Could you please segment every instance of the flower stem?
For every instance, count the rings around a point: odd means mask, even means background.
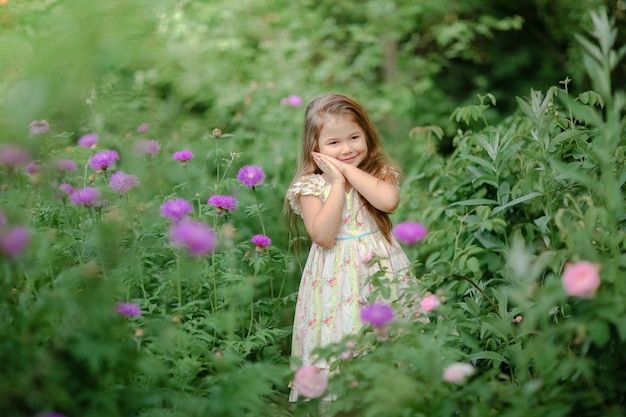
[[[252,187],[253,194],[255,199],[257,215],[258,215],[260,221],[262,232],[266,236],[266,232],[263,220],[261,213],[260,207],[255,187]]]

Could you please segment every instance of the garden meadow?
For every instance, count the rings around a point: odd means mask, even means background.
[[[624,185],[626,179],[625,90],[610,77],[626,50],[615,43],[616,29],[604,10],[592,12],[593,31],[576,36],[593,89],[577,95],[568,92],[569,78],[545,91],[530,90],[528,98],[517,98],[518,111],[494,126],[484,116],[499,99],[490,94],[479,96],[477,104],[458,107],[449,117],[458,125],[452,154],[443,156],[434,150],[444,134],[440,126],[418,126],[406,133],[414,151],[401,183],[402,206],[393,214],[394,233],[410,257],[421,313],[410,321],[398,316],[398,306],[375,303],[376,294],[362,307],[362,331],[336,344],[320,348],[317,353],[333,363],[331,377],[291,360],[289,352],[297,283],[310,242],[287,229],[282,210],[297,150],[285,140],[264,138],[263,144],[241,139],[242,132],[230,132],[209,122],[200,128],[183,124],[164,129],[157,121],[127,115],[115,134],[105,126],[97,95],[84,100],[87,130],[68,131],[64,112],[54,112],[60,120],[40,116],[17,127],[21,138],[0,143],[1,357],[0,406],[5,416],[225,416],[296,416],[319,415],[398,416],[622,416],[624,407],[626,327],[626,255]],[[284,128],[296,136],[306,101],[298,94],[257,93],[275,122],[273,132]],[[295,383],[305,398],[291,405],[287,400],[289,383]],[[382,270],[371,277],[383,294]],[[374,254],[364,261],[374,266],[381,260]]]

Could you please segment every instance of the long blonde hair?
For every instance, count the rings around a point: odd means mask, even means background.
[[[354,122],[360,126],[364,133],[368,151],[366,157],[359,166],[360,169],[372,175],[381,177],[383,168],[386,167],[400,174],[400,169],[389,157],[382,146],[379,134],[363,106],[353,99],[344,95],[331,93],[314,98],[307,106],[304,117],[304,127],[302,148],[295,175],[291,184],[305,175],[322,173],[313,160],[312,152],[319,150],[318,141],[324,122],[328,116],[347,116],[352,118]],[[375,220],[381,232],[386,239],[390,240],[392,224],[388,213],[378,210],[361,196],[365,208]],[[285,208],[288,218],[290,230],[297,232],[297,219],[287,200],[285,200]]]

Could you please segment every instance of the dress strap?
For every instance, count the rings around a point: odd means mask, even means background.
[[[340,237],[336,237],[335,240],[341,241],[358,239],[364,237],[380,232],[378,231],[371,231],[373,232],[369,232],[357,235],[351,236]]]

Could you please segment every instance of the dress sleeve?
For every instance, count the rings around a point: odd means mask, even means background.
[[[397,169],[393,167],[388,165],[384,165],[379,172],[378,177],[385,181],[393,184],[397,187],[399,187],[400,177],[400,173]]]
[[[327,184],[321,175],[318,174],[304,175],[294,182],[288,190],[286,196],[290,206],[294,212],[299,215],[301,214],[300,195],[310,195],[317,196],[323,199],[325,189]]]

